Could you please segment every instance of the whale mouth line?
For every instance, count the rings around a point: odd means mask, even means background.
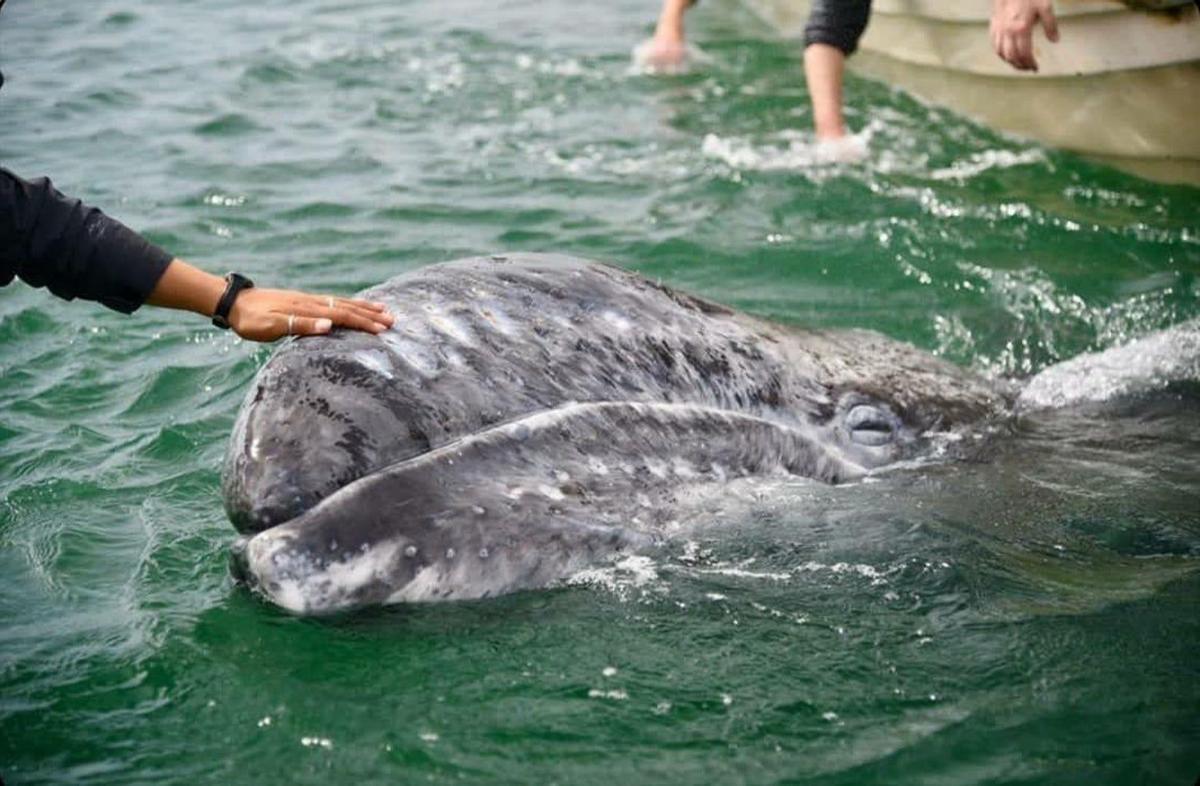
[[[655,417],[661,420],[699,420],[707,418],[725,419],[734,425],[765,427],[789,434],[809,445],[828,452],[837,459],[864,473],[866,469],[844,457],[833,448],[819,443],[813,434],[798,424],[791,424],[762,416],[704,404],[619,401],[591,401],[587,402],[573,402],[527,414],[503,423],[458,438],[438,447],[383,468],[379,472],[406,466],[416,466],[423,462],[435,463],[472,445],[505,438],[515,438],[523,441],[543,434],[573,418],[595,415],[608,416],[631,414],[642,418]]]
[[[790,438],[843,470],[829,482],[840,483],[861,480],[875,471],[852,460],[835,447],[822,441],[804,424],[791,424],[753,414],[702,404],[617,401],[570,402],[528,414],[460,437],[438,447],[380,468],[337,489],[307,511],[262,531],[266,532],[300,521],[385,476],[430,469],[453,463],[456,458],[475,450],[491,448],[508,441],[525,442],[541,438],[572,420],[594,418],[609,420],[632,415],[631,422],[657,421],[676,423],[722,420],[735,427],[767,429]],[[804,477],[803,473],[788,473]]]

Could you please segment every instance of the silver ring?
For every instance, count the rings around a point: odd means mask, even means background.
[[[288,336],[293,334],[293,330],[295,315],[293,314],[288,314],[287,332]]]
[[[327,298],[328,306],[331,310],[334,309],[334,299],[331,295]]]

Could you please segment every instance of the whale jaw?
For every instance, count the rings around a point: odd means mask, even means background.
[[[688,485],[712,483],[739,476],[800,475],[828,482],[855,480],[866,472],[805,430],[749,416],[703,407],[602,402],[568,405],[481,432],[370,475],[344,487],[301,516],[239,542],[233,551],[233,575],[274,603],[295,613],[319,613],[377,604],[479,598],[553,584],[611,555],[648,549],[679,524],[672,519],[677,494]]]

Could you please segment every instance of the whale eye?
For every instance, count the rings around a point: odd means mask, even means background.
[[[895,418],[888,412],[878,407],[870,405],[856,405],[847,414],[844,421],[853,442],[868,446],[880,446],[893,441],[895,428],[894,424]]]

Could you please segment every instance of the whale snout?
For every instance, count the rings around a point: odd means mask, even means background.
[[[260,532],[298,517],[317,504],[322,496],[310,489],[305,489],[302,481],[274,472],[270,478],[240,478],[236,488],[227,494],[226,505],[230,521],[240,533],[249,534]]]
[[[305,614],[323,614],[384,601],[399,589],[408,584],[425,564],[419,549],[407,539],[398,536],[371,542],[342,542],[321,527],[321,521],[310,515],[261,533],[238,538],[229,551],[229,570],[235,581],[289,611]]]

